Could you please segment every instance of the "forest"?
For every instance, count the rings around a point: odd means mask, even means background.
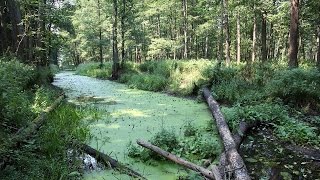
[[[255,179],[320,179],[320,0],[0,0],[0,179],[113,179],[142,179],[167,180],[230,179],[244,180]]]

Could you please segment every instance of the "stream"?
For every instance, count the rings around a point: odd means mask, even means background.
[[[208,122],[212,121],[212,117],[205,103],[198,103],[193,100],[175,97],[165,94],[132,89],[128,88],[126,85],[106,80],[101,80],[83,76],[75,75],[74,72],[61,72],[55,76],[54,85],[64,89],[70,103],[82,105],[90,104],[99,109],[103,114],[102,118],[97,121],[93,122],[89,125],[90,131],[93,136],[87,144],[96,149],[107,154],[125,164],[141,174],[148,179],[155,180],[170,180],[179,179],[179,177],[188,173],[185,169],[170,162],[166,161],[162,161],[151,164],[147,164],[127,156],[128,151],[127,149],[130,142],[135,143],[137,139],[148,140],[163,128],[174,130],[178,136],[183,136],[182,128],[187,122],[191,122],[199,127],[206,127]],[[303,157],[286,150],[280,142],[274,139],[269,128],[259,128],[250,132],[241,146],[240,151],[252,178],[253,179],[320,179],[320,163]],[[98,168],[95,170],[85,170],[84,179],[97,179],[120,180],[133,179],[128,176],[109,169]],[[94,161],[94,158],[89,157],[85,160]]]
[[[167,180],[177,179],[182,175],[188,173],[181,167],[169,162],[162,161],[154,165],[149,165],[127,156],[127,149],[130,142],[135,143],[137,139],[149,140],[152,136],[163,128],[172,129],[179,135],[183,135],[182,128],[186,122],[193,122],[195,125],[203,127],[207,125],[208,121],[212,121],[212,117],[205,103],[198,103],[193,100],[175,97],[164,94],[133,89],[129,89],[126,85],[106,80],[101,80],[83,76],[75,75],[74,72],[61,72],[55,76],[55,80],[53,84],[63,89],[68,97],[68,101],[77,104],[94,101],[94,106],[103,112],[106,117],[92,123],[89,127],[91,132],[94,137],[87,144],[97,149],[126,164],[133,169],[140,173],[148,179]],[[108,169],[97,171],[86,171],[83,179],[130,179],[130,177],[124,174],[120,174]]]

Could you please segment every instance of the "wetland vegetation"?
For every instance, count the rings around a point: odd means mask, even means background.
[[[320,18],[319,0],[254,0],[250,1],[238,0],[142,0],[1,0],[0,8],[0,179],[170,179],[264,179],[320,179]]]

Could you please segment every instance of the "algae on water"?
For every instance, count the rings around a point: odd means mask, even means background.
[[[64,89],[68,89],[67,94],[69,100],[76,103],[82,102],[92,103],[100,109],[104,109],[106,112],[110,113],[111,119],[110,121],[101,120],[94,122],[90,125],[91,133],[97,138],[93,138],[87,143],[91,146],[109,154],[120,161],[127,164],[134,169],[141,173],[149,179],[176,179],[181,175],[185,175],[186,171],[181,167],[166,161],[159,162],[149,165],[135,159],[127,157],[127,150],[129,142],[136,142],[137,139],[149,140],[158,132],[163,128],[173,129],[179,135],[183,136],[183,128],[185,124],[191,122],[198,127],[205,127],[212,118],[205,104],[191,100],[169,96],[165,94],[130,89],[125,85],[114,82],[102,80],[76,75],[71,72],[64,72],[56,75],[55,85]],[[110,170],[99,172],[89,173],[85,175],[85,179],[101,179],[105,178],[112,179],[131,179],[125,175],[119,174]]]

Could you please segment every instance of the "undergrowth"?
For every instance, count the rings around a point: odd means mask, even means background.
[[[86,126],[82,121],[83,116],[88,114],[86,110],[82,110],[70,105],[62,105],[49,116],[39,131],[16,148],[11,147],[11,139],[15,136],[19,129],[24,128],[30,124],[36,116],[37,116],[47,107],[51,105],[61,92],[58,88],[54,88],[49,84],[53,81],[53,76],[58,70],[57,66],[53,65],[49,67],[36,67],[20,63],[18,59],[10,57],[2,57],[0,60],[0,147],[0,179],[69,179],[69,173],[78,170],[75,164],[71,165],[69,159],[67,159],[67,148],[72,148],[71,142],[76,141],[82,142],[90,135]]]
[[[177,60],[164,60],[162,61],[149,61],[139,64],[128,62],[125,67],[121,76],[119,82],[128,84],[129,87],[134,88],[152,91],[163,91],[179,95],[186,96],[196,94],[203,85],[211,86],[213,96],[222,104],[229,107],[224,109],[229,124],[234,130],[240,121],[261,121],[273,124],[275,135],[285,141],[290,141],[295,138],[297,144],[304,145],[304,144],[319,145],[319,141],[313,139],[319,139],[319,133],[315,130],[314,125],[303,121],[301,121],[310,115],[315,119],[319,118],[320,106],[320,74],[318,70],[303,62],[300,68],[290,69],[281,61],[277,62],[245,64],[237,65],[233,64],[229,67],[216,65],[216,61],[200,60],[191,60],[187,61]],[[303,114],[298,117],[291,113],[293,111],[301,112]],[[85,69],[89,69],[93,66],[89,65]],[[79,69],[83,68],[80,64]]]
[[[218,157],[222,150],[222,146],[219,138],[215,135],[201,130],[196,128],[193,124],[189,124],[183,127],[184,131],[184,136],[179,136],[172,130],[162,129],[152,137],[149,141],[153,145],[157,146],[166,151],[174,154],[180,157],[183,157],[199,163],[204,159],[213,158]],[[134,158],[140,158],[144,161],[150,161],[151,164],[153,160],[164,160],[164,158],[160,156],[156,153],[146,149],[143,149],[132,143],[128,144],[128,156]]]

